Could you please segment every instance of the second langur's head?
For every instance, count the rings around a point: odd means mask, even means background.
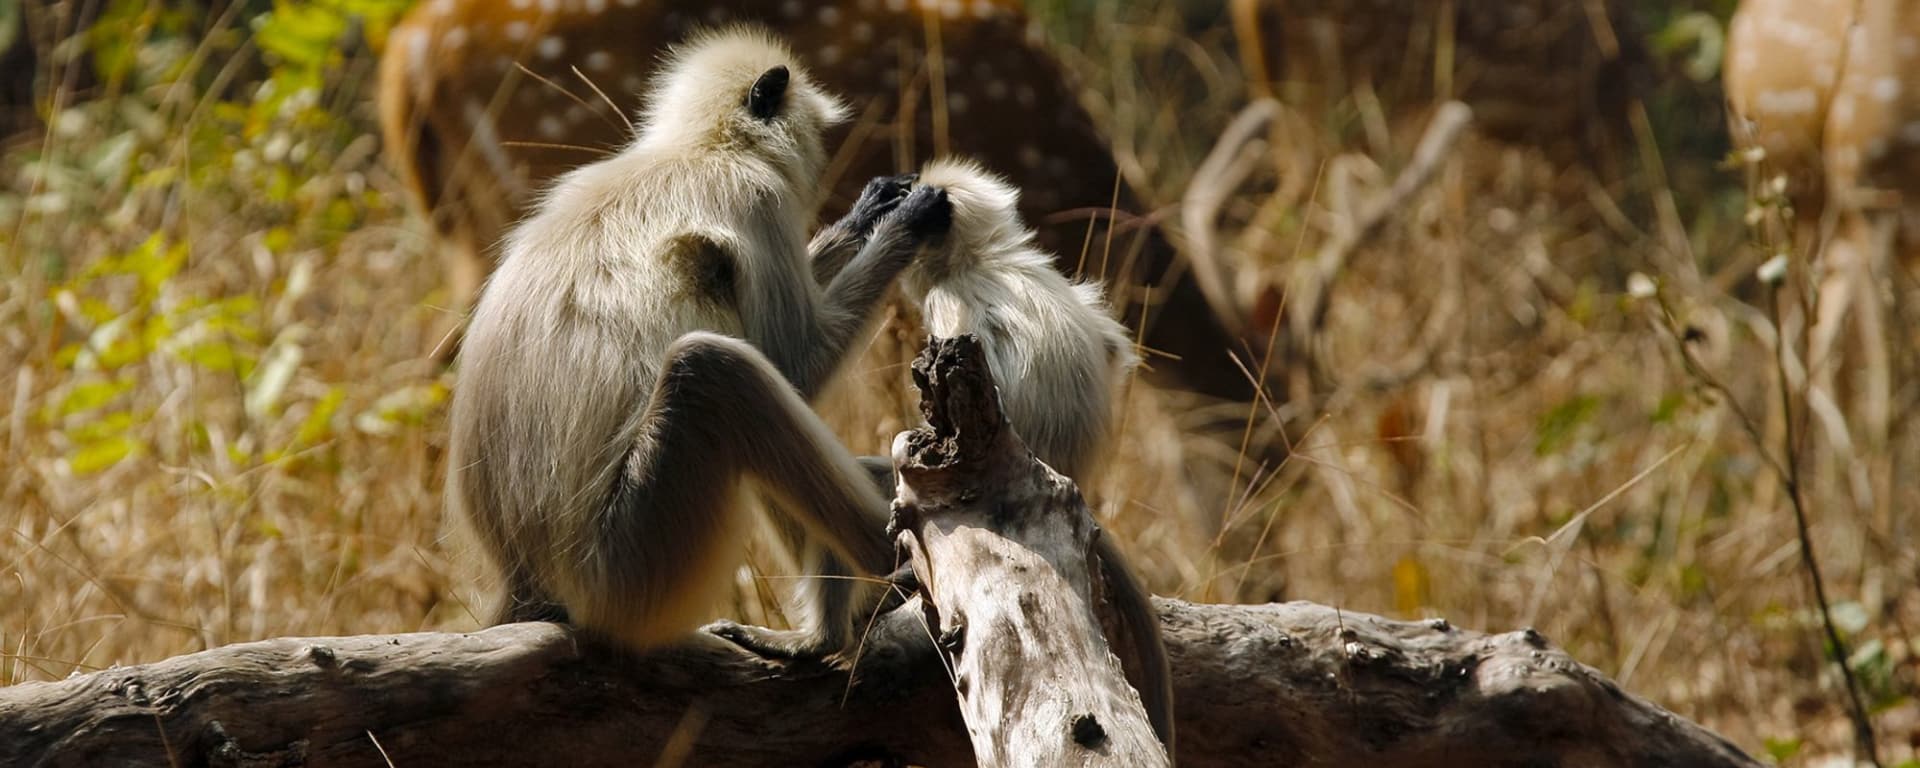
[[[768,161],[793,178],[811,180],[822,171],[825,161],[823,131],[845,120],[849,109],[812,79],[785,44],[763,29],[745,25],[697,33],[670,51],[655,80],[641,117],[638,142],[666,147],[744,153]]]
[[[947,192],[952,211],[952,225],[947,235],[930,254],[937,261],[955,262],[992,251],[1027,247],[1033,236],[1022,222],[1018,208],[1021,193],[1011,182],[970,159],[949,157],[934,160],[920,170],[918,184],[942,188]]]

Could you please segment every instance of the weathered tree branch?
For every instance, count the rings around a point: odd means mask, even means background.
[[[932,768],[974,764],[952,688],[914,601],[878,621],[852,684],[841,669],[766,663],[716,639],[697,638],[686,648],[633,657],[555,624],[508,625],[479,632],[280,639],[234,645],[149,664],[0,689],[0,766],[383,765],[380,749],[397,765],[537,765],[652,765],[672,747],[684,767],[838,765],[865,756],[887,756]],[[1536,766],[1759,766],[1735,747],[1698,726],[1631,695],[1529,631],[1487,635],[1434,622],[1401,622],[1304,603],[1246,606],[1202,605],[1156,600],[1174,669],[1182,766],[1366,765],[1531,767]]]
[[[1145,768],[1169,763],[1139,695],[1129,684],[1120,661],[1110,650],[1097,612],[1093,574],[1102,566],[1094,548],[1095,526],[1074,484],[1036,460],[1002,415],[992,375],[977,338],[932,339],[912,367],[927,425],[900,435],[893,451],[900,479],[892,526],[908,551],[954,683],[975,756],[981,766],[1106,765]]]

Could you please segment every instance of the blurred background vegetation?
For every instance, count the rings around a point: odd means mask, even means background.
[[[1772,214],[1730,152],[1717,75],[1731,0],[1611,2],[1616,55],[1585,62],[1553,30],[1551,13],[1516,21],[1485,3],[1490,27],[1433,34],[1434,4],[1293,3],[1302,16],[1337,11],[1360,35],[1320,51],[1317,82],[1259,82],[1221,0],[1029,2],[1113,143],[1128,181],[1168,204],[1182,199],[1222,129],[1265,87],[1287,107],[1256,169],[1220,208],[1228,269],[1256,321],[1283,323],[1288,279],[1341,231],[1343,220],[1408,164],[1434,105],[1456,95],[1476,108],[1476,126],[1326,285],[1312,343],[1252,407],[1133,387],[1116,467],[1089,490],[1158,593],[1221,602],[1305,599],[1394,616],[1440,616],[1487,631],[1533,625],[1624,685],[1785,765],[1815,765],[1851,753],[1847,705],[1801,559],[1787,478],[1771,468],[1810,404],[1774,367],[1783,321],[1756,269],[1785,247],[1756,223]],[[267,636],[471,628],[477,624],[471,560],[446,543],[439,498],[443,406],[455,377],[423,357],[446,310],[441,267],[381,156],[372,121],[372,65],[407,0],[0,1],[0,410],[0,684],[43,679]],[[1920,438],[1907,419],[1916,382],[1898,378],[1899,413],[1887,439],[1841,445],[1833,431],[1811,430],[1797,469],[1837,628],[1888,764],[1914,765],[1920,738],[1915,460]],[[914,413],[894,363],[918,345],[903,317],[836,401],[846,440],[872,452]],[[733,608],[746,620],[780,621],[766,575],[783,567],[758,557]],[[1287,442],[1286,462],[1263,467],[1242,453],[1256,432]],[[1913,372],[1914,326],[1894,322],[1895,373]],[[1887,289],[1897,306],[1912,306],[1916,280],[1905,272]],[[1810,290],[1797,267],[1782,290]]]

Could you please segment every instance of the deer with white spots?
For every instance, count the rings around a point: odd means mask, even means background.
[[[1807,362],[1816,391],[1844,402],[1858,402],[1861,434],[1849,435],[1830,419],[1828,432],[1841,442],[1885,440],[1891,415],[1891,355],[1886,345],[1884,293],[1896,269],[1912,265],[1920,244],[1920,107],[1920,85],[1904,75],[1920,66],[1920,3],[1909,0],[1744,0],[1729,29],[1724,76],[1735,142],[1758,151],[1770,187],[1778,180],[1794,214],[1790,236],[1797,251],[1818,253],[1821,272],[1817,312],[1810,330]],[[1841,332],[1851,318],[1863,357],[1857,365],[1840,366]],[[1837,375],[1850,375],[1851,386],[1836,385]],[[1842,397],[1841,386],[1855,397]]]
[[[451,305],[463,309],[494,264],[490,248],[551,180],[623,143],[630,132],[626,119],[661,50],[697,29],[732,22],[757,22],[780,32],[823,85],[847,97],[856,117],[826,137],[832,158],[822,180],[830,210],[851,204],[865,178],[908,171],[938,154],[964,153],[1005,171],[1025,193],[1021,211],[1062,272],[1100,278],[1145,347],[1178,358],[1157,368],[1174,373],[1173,383],[1207,394],[1240,400],[1252,387],[1229,355],[1247,346],[1176,267],[1174,251],[1123,182],[1107,142],[1077,100],[1077,92],[1016,0],[425,0],[391,32],[381,65],[379,110],[388,153],[431,221],[450,273]]]

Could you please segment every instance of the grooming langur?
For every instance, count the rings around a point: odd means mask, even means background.
[[[1097,285],[1073,283],[1054,268],[1054,258],[1038,248],[1018,212],[1019,190],[969,160],[937,160],[922,169],[918,182],[946,190],[951,207],[951,229],[939,243],[930,245],[902,279],[908,298],[919,303],[928,332],[942,338],[974,333],[983,344],[1008,420],[1034,454],[1057,471],[1081,482],[1090,482],[1105,457],[1114,410],[1114,394],[1137,359],[1124,327],[1113,319]],[[1104,564],[1105,591],[1133,653],[1120,653],[1158,734],[1171,755],[1174,743],[1171,682],[1155,608],[1110,539],[1096,538],[1097,553]]]
[[[761,31],[733,30],[696,37],[663,63],[635,139],[616,155],[564,175],[505,241],[503,257],[476,306],[459,360],[460,380],[452,408],[449,498],[503,574],[507,593],[499,621],[565,620],[642,649],[672,641],[697,626],[725,588],[742,555],[746,484],[769,495],[817,541],[859,573],[886,574],[894,567],[894,550],[884,533],[888,501],[807,404],[827,383],[889,286],[925,241],[945,230],[949,213],[943,192],[930,186],[907,193],[907,179],[875,179],[849,214],[808,244],[804,233],[819,204],[823,129],[844,117],[845,109],[801,71],[786,48]],[[852,587],[847,579],[809,579],[811,628],[789,633],[722,623],[715,632],[766,655],[815,655],[840,651],[851,637]],[[815,262],[840,264],[824,287],[812,277]]]

